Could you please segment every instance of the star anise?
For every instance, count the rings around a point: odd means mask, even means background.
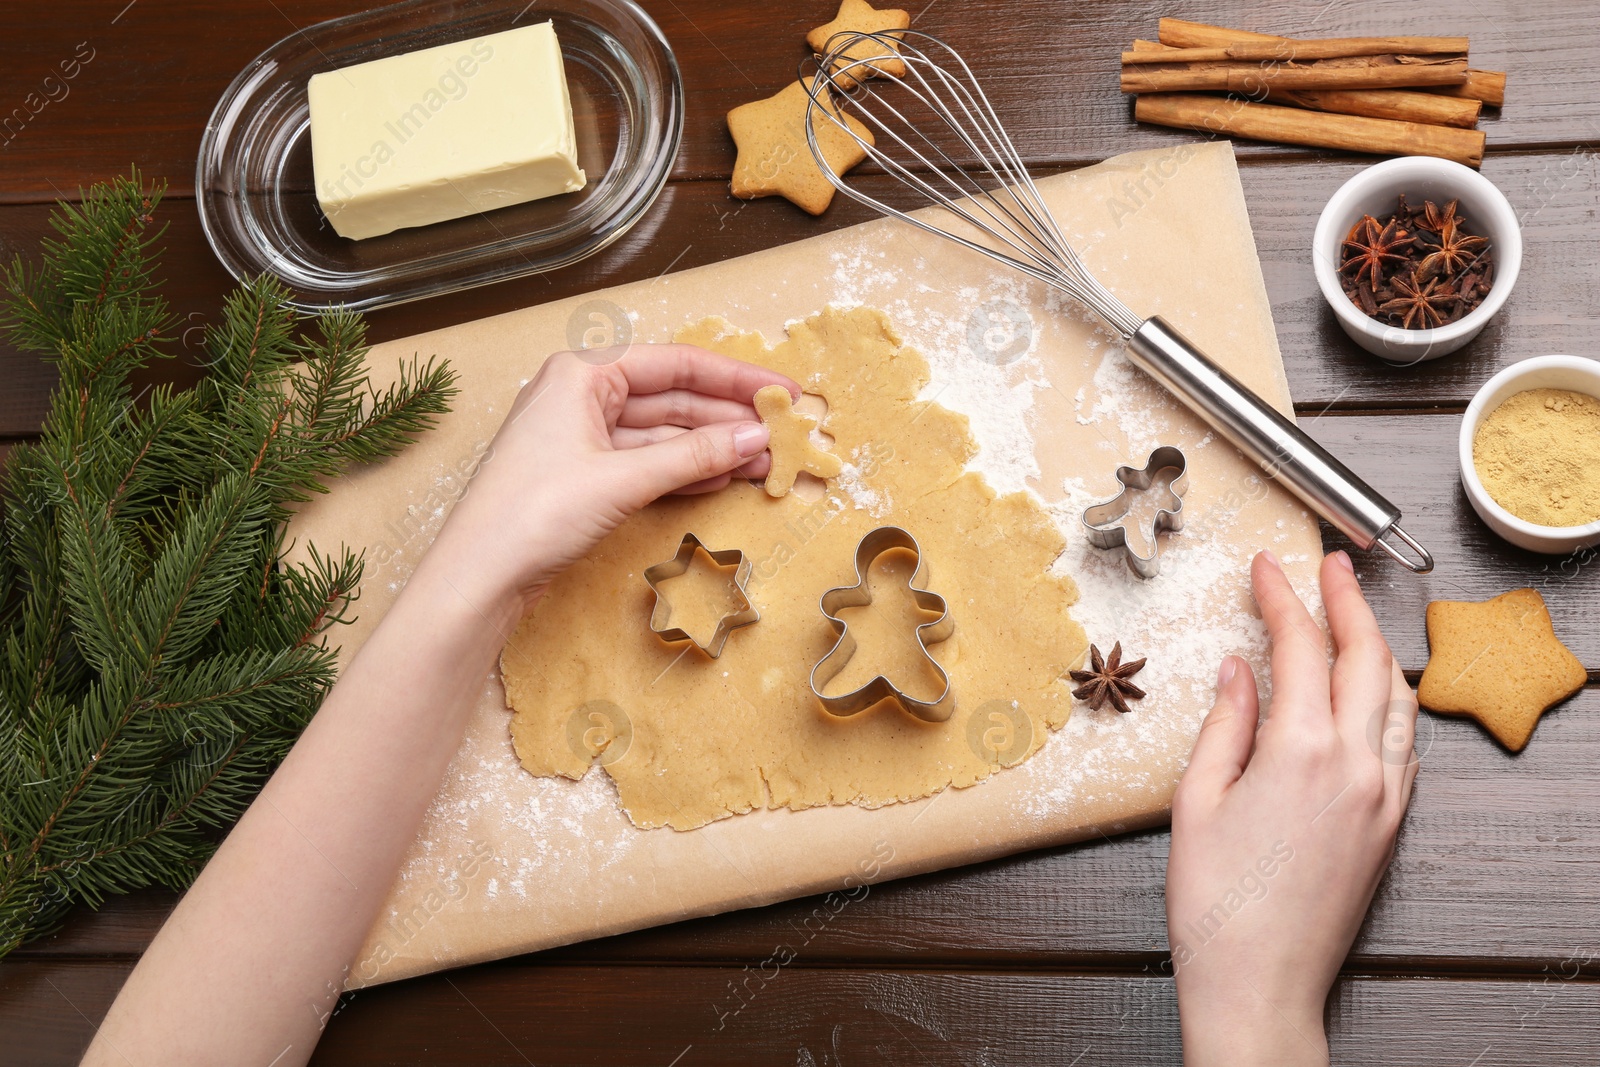
[[[1394,298],[1378,306],[1379,310],[1401,317],[1401,327],[1406,330],[1433,328],[1443,324],[1446,310],[1456,301],[1458,295],[1453,288],[1436,278],[1423,282],[1397,276],[1393,281]]]
[[[1477,261],[1488,244],[1487,238],[1462,233],[1453,215],[1438,232],[1439,240],[1437,247],[1421,260],[1417,269],[1418,279],[1439,275],[1455,275],[1464,271]]]
[[[1383,286],[1383,273],[1388,265],[1405,263],[1407,259],[1399,250],[1413,243],[1414,236],[1399,229],[1398,219],[1392,218],[1382,227],[1371,215],[1365,215],[1352,229],[1343,243],[1347,253],[1353,251],[1341,266],[1340,271],[1354,270],[1357,281],[1367,278],[1372,289],[1377,290]]]
[[[1454,198],[1447,202],[1442,208],[1433,201],[1425,201],[1423,217],[1427,227],[1436,233],[1443,235],[1448,230],[1456,230],[1461,220],[1457,213],[1459,206],[1459,198]]]
[[[1081,684],[1071,693],[1075,698],[1085,701],[1092,710],[1098,710],[1108,702],[1119,712],[1125,714],[1131,711],[1128,699],[1141,699],[1147,694],[1129,680],[1145,665],[1146,659],[1142,658],[1126,664],[1121,663],[1120,642],[1116,642],[1108,658],[1104,659],[1095,644],[1090,646],[1091,670],[1070,670],[1070,680]]]

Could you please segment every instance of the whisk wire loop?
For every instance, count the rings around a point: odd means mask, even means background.
[[[911,30],[894,32],[844,32],[831,37],[807,84],[810,101],[806,131],[809,148],[829,182],[853,199],[1002,262],[1065,293],[1094,310],[1127,338],[1137,330],[1141,321],[1098,282],[1072,248],[1032,180],[1027,167],[980,84],[960,55],[932,35]],[[945,210],[976,233],[953,232],[890,205],[842,179],[825,158],[816,138],[819,118],[848,135],[874,164],[924,199]],[[904,77],[877,77],[876,66],[893,59],[904,64]],[[858,121],[871,135],[863,136],[847,119]]]

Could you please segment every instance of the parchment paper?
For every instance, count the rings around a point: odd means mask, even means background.
[[[679,326],[714,314],[780,339],[785,325],[833,302],[881,307],[935,367],[927,396],[970,415],[983,452],[977,462],[999,489],[1032,488],[1072,527],[1083,504],[1114,492],[1111,471],[1163,442],[1184,447],[1190,464],[1186,530],[1163,538],[1166,566],[1154,582],[1138,583],[1115,557],[1084,547],[1074,527],[1065,558],[1084,594],[1074,613],[1093,640],[1150,656],[1150,697],[1130,716],[1080,709],[1035,757],[972,788],[873,810],[850,806],[739,815],[690,832],[634,829],[598,767],[579,783],[530,777],[513,758],[500,682],[491,675],[452,767],[350,978],[360,985],[1160,823],[1211,695],[1215,668],[1225,652],[1245,654],[1265,677],[1263,632],[1248,599],[1247,559],[1257,547],[1273,547],[1304,594],[1312,592],[1320,545],[1316,521],[1118,355],[1112,337],[1075,307],[980,256],[886,219],[721,263],[381,345],[371,355],[376,376],[414,353],[447,356],[462,374],[454,412],[400,457],[351,474],[295,517],[290,534],[298,546],[350,544],[369,553],[358,622],[338,634],[347,661],[383,615],[465,484],[516,392],[550,351],[590,343],[667,340]],[[1286,413],[1290,402],[1231,146],[1213,142],[1127,155],[1038,183],[1064,230],[1097,275],[1138,314],[1160,314]],[[986,329],[998,321],[1025,341],[992,343]]]

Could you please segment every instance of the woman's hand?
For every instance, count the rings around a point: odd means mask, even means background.
[[[686,345],[631,345],[618,348],[556,353],[520,392],[473,479],[469,492],[458,502],[428,556],[433,565],[451,568],[450,580],[473,604],[498,603],[513,597],[518,616],[531,608],[556,574],[580,558],[632,513],[664,494],[712,491],[725,486],[736,471],[751,478],[765,476],[768,434],[751,405],[756,390],[778,383],[798,398],[800,386],[778,373]]]
[[[1328,1055],[1322,1020],[1325,1001],[1390,859],[1418,766],[1412,745],[1417,704],[1362,595],[1347,554],[1335,551],[1322,562],[1321,585],[1337,657],[1330,672],[1322,634],[1269,552],[1256,556],[1252,571],[1255,595],[1272,639],[1273,694],[1267,717],[1259,727],[1256,683],[1248,663],[1228,656],[1219,671],[1217,701],[1206,719],[1173,803],[1167,898],[1168,929],[1177,982],[1186,1064],[1326,1064]]]

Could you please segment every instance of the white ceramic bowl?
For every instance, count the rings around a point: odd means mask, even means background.
[[[1461,479],[1466,495],[1481,518],[1497,535],[1525,549],[1546,554],[1569,554],[1600,543],[1600,520],[1580,526],[1560,527],[1540,525],[1516,517],[1492,498],[1477,475],[1473,459],[1473,440],[1480,423],[1503,402],[1521,391],[1539,388],[1565,389],[1600,398],[1600,360],[1568,355],[1549,355],[1525,359],[1498,372],[1478,390],[1463,416],[1458,444]]]
[[[1459,163],[1431,157],[1413,156],[1387,160],[1356,173],[1330,198],[1317,223],[1312,242],[1313,267],[1319,286],[1343,329],[1358,345],[1390,362],[1410,364],[1452,353],[1474,338],[1506,301],[1521,269],[1522,243],[1518,218],[1504,195],[1483,175]],[[1428,330],[1406,330],[1379,322],[1363,313],[1345,294],[1338,275],[1343,240],[1365,213],[1378,217],[1392,213],[1402,191],[1414,205],[1428,199],[1440,204],[1457,197],[1471,230],[1488,238],[1494,254],[1495,277],[1490,291],[1478,308],[1454,323]]]

